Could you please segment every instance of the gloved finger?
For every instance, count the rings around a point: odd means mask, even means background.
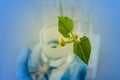
[[[28,60],[31,52],[29,48],[25,47],[21,50],[19,57],[18,55],[18,58],[16,62],[16,68],[17,76],[18,80],[32,80],[32,78],[29,72],[28,67]]]
[[[87,65],[84,65],[81,72],[81,77],[82,75],[81,80],[86,80],[87,70]]]
[[[62,80],[85,80],[86,76],[87,69],[87,65],[82,61],[80,60],[78,56],[75,56],[73,60],[69,65],[69,66],[66,70],[64,74],[61,79]],[[73,73],[74,73],[74,74],[73,75]]]

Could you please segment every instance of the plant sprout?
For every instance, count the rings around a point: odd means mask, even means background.
[[[73,33],[74,24],[72,20],[72,19],[69,18],[65,16],[58,16],[58,31],[66,38],[68,39],[66,40],[65,40],[61,38],[59,40],[59,46],[68,46],[66,44],[74,43],[73,44],[73,51],[80,59],[84,61],[84,63],[88,64],[90,56],[91,50],[91,45],[88,37],[86,36],[84,36],[79,39],[78,40],[78,35]]]

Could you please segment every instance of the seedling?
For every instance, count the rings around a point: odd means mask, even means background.
[[[67,46],[67,44],[73,43],[73,53],[75,53],[82,61],[88,65],[89,60],[91,51],[91,45],[88,37],[86,36],[84,36],[79,39],[78,40],[78,35],[73,33],[74,25],[73,20],[65,16],[58,16],[58,30],[63,36],[64,37],[68,40],[65,40],[62,38],[59,39],[59,46]]]

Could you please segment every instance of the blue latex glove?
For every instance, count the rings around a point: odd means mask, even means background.
[[[77,57],[76,55],[71,63],[62,77],[61,80],[85,80],[87,71],[87,66],[84,62],[80,60],[78,56]]]
[[[16,70],[17,76],[17,80],[32,80],[32,78],[29,72],[28,67],[28,62],[29,56],[31,52],[29,48],[25,47],[24,47],[21,52],[19,56],[18,57],[16,64]]]
[[[71,63],[67,69],[64,74],[61,78],[61,80],[85,80],[87,69],[87,65],[82,62],[77,56],[75,56],[73,62],[71,62]],[[25,47],[24,47],[21,52],[18,58],[16,66],[17,75],[17,79],[20,80],[32,80],[32,78],[29,72],[28,67],[28,62],[29,56],[31,52],[29,48]],[[44,80],[49,80],[47,78]]]

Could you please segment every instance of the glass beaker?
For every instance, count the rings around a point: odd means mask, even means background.
[[[72,60],[73,56],[71,44],[63,47],[59,46],[58,40],[60,39],[58,38],[63,38],[63,37],[58,31],[58,27],[55,23],[54,25],[51,25],[47,27],[45,27],[41,30],[40,35],[40,43],[38,43],[36,47],[33,49],[29,62],[29,70],[34,80],[46,80],[50,79],[51,74],[53,73],[55,74],[56,72],[58,75],[58,77],[57,78],[61,77],[63,74],[65,70],[69,64]],[[60,73],[58,74],[57,71],[58,72]]]
[[[59,41],[58,43],[59,39],[59,38],[63,38],[63,37],[58,31],[58,26],[54,24],[55,25],[51,25],[43,29],[42,30],[40,34],[40,42],[42,46],[42,53],[41,54],[43,55],[41,55],[44,62],[47,63],[49,62],[49,66],[53,66],[58,68],[59,67],[63,64],[64,64],[68,54],[67,48],[68,50],[69,46],[65,46],[63,47],[59,46]]]

